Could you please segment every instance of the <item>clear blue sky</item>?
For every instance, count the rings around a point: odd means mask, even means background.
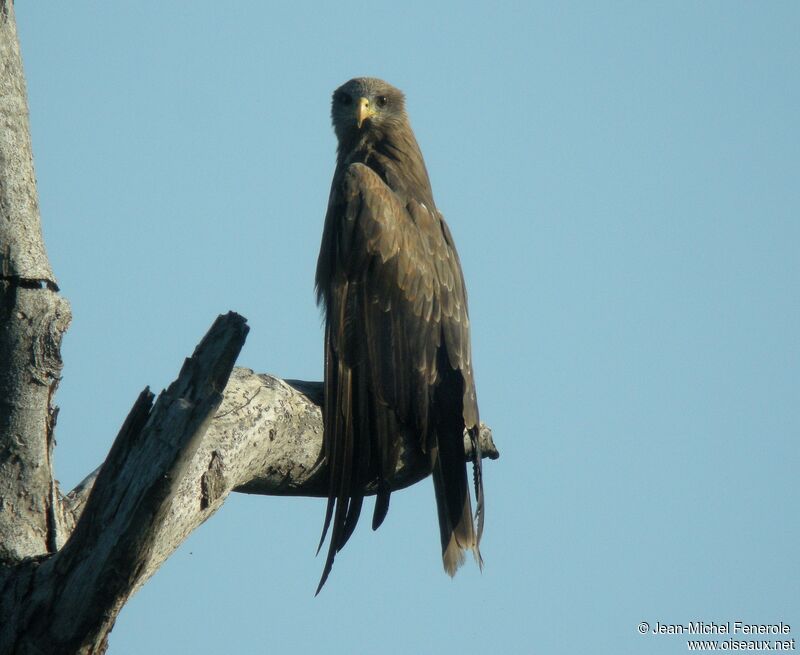
[[[381,76],[406,91],[413,126],[425,155],[437,200],[456,237],[470,294],[479,402],[503,456],[485,467],[487,508],[483,575],[470,563],[451,581],[441,570],[433,495],[429,481],[394,496],[387,522],[374,534],[365,521],[339,558],[323,594],[312,597],[323,562],[313,556],[325,510],[322,500],[234,497],[179,550],[124,610],[111,637],[112,654],[232,652],[261,653],[681,653],[685,638],[637,634],[637,623],[705,621],[788,622],[800,639],[800,533],[798,526],[800,439],[800,5],[794,2],[437,3],[143,2],[18,2],[16,8],[29,89],[34,150],[45,236],[54,269],[75,316],[65,343],[55,467],[66,490],[101,462],[139,390],[166,387],[217,314],[233,309],[247,317],[252,329],[238,364],[284,377],[321,379],[322,331],[311,288],[336,147],[328,116],[330,92],[353,75]]]

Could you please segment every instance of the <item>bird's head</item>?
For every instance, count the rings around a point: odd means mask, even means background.
[[[332,123],[340,144],[357,141],[361,141],[362,136],[371,136],[377,137],[407,123],[404,95],[400,90],[377,78],[359,77],[350,80],[335,90],[332,99]]]

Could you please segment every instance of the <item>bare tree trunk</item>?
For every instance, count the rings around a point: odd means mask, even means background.
[[[242,316],[232,313],[218,317],[174,382],[156,400],[147,388],[139,395],[104,463],[66,496],[61,495],[53,478],[51,460],[57,411],[52,401],[61,373],[60,342],[71,320],[69,304],[61,297],[43,245],[30,143],[25,85],[11,0],[0,0],[0,654],[105,653],[109,634],[122,607],[192,531],[213,514],[232,491],[270,495],[326,496],[328,474],[322,454],[321,383],[282,380],[233,366],[249,330]],[[428,475],[427,463],[416,458],[411,442],[402,449],[394,483],[398,490]],[[482,425],[481,444],[484,457],[499,457],[488,428]]]
[[[67,302],[58,296],[56,282],[48,261],[41,234],[40,220],[30,141],[25,81],[16,33],[13,4],[0,0],[0,511],[0,560],[16,560],[55,551],[55,493],[50,460],[56,414],[50,403],[61,372],[60,339],[70,323],[70,310]]]

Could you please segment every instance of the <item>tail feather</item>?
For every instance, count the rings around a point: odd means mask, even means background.
[[[463,563],[466,550],[471,550],[478,564],[482,569],[482,559],[479,548],[483,524],[483,495],[480,453],[477,426],[468,426],[473,454],[473,469],[477,511],[473,520],[472,507],[465,458],[464,433],[465,423],[462,391],[464,382],[460,372],[453,370],[447,362],[446,347],[439,352],[439,367],[442,377],[441,382],[435,391],[434,402],[432,443],[430,448],[431,466],[438,514],[444,569],[451,577]]]
[[[463,480],[455,480],[445,472],[439,449],[435,448],[431,453],[433,461],[433,480],[438,513],[443,565],[446,572],[452,577],[465,560],[465,551],[470,550],[479,566],[482,568],[482,559],[479,548],[479,536],[476,531],[472,513],[471,502],[466,479],[466,471],[462,460],[458,464]],[[456,482],[456,489],[451,487]]]
[[[384,520],[388,512],[391,493],[388,484],[383,480],[381,480],[377,491],[372,524],[372,529],[377,530]]]

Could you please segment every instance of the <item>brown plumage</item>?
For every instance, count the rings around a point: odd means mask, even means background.
[[[372,528],[380,526],[388,510],[400,432],[417,435],[420,451],[428,457],[434,482],[445,571],[453,575],[469,549],[481,565],[479,546],[483,523],[483,494],[478,436],[479,417],[472,369],[466,292],[460,264],[449,229],[434,202],[426,167],[406,115],[403,92],[375,78],[352,78],[333,94],[332,119],[338,142],[337,164],[333,179],[316,274],[317,297],[325,309],[324,452],[330,471],[330,489],[320,548],[331,527],[329,550],[317,593],[325,583],[336,555],[352,534],[360,514],[365,486],[378,486]],[[465,427],[472,439],[477,528],[473,521],[463,439]]]

